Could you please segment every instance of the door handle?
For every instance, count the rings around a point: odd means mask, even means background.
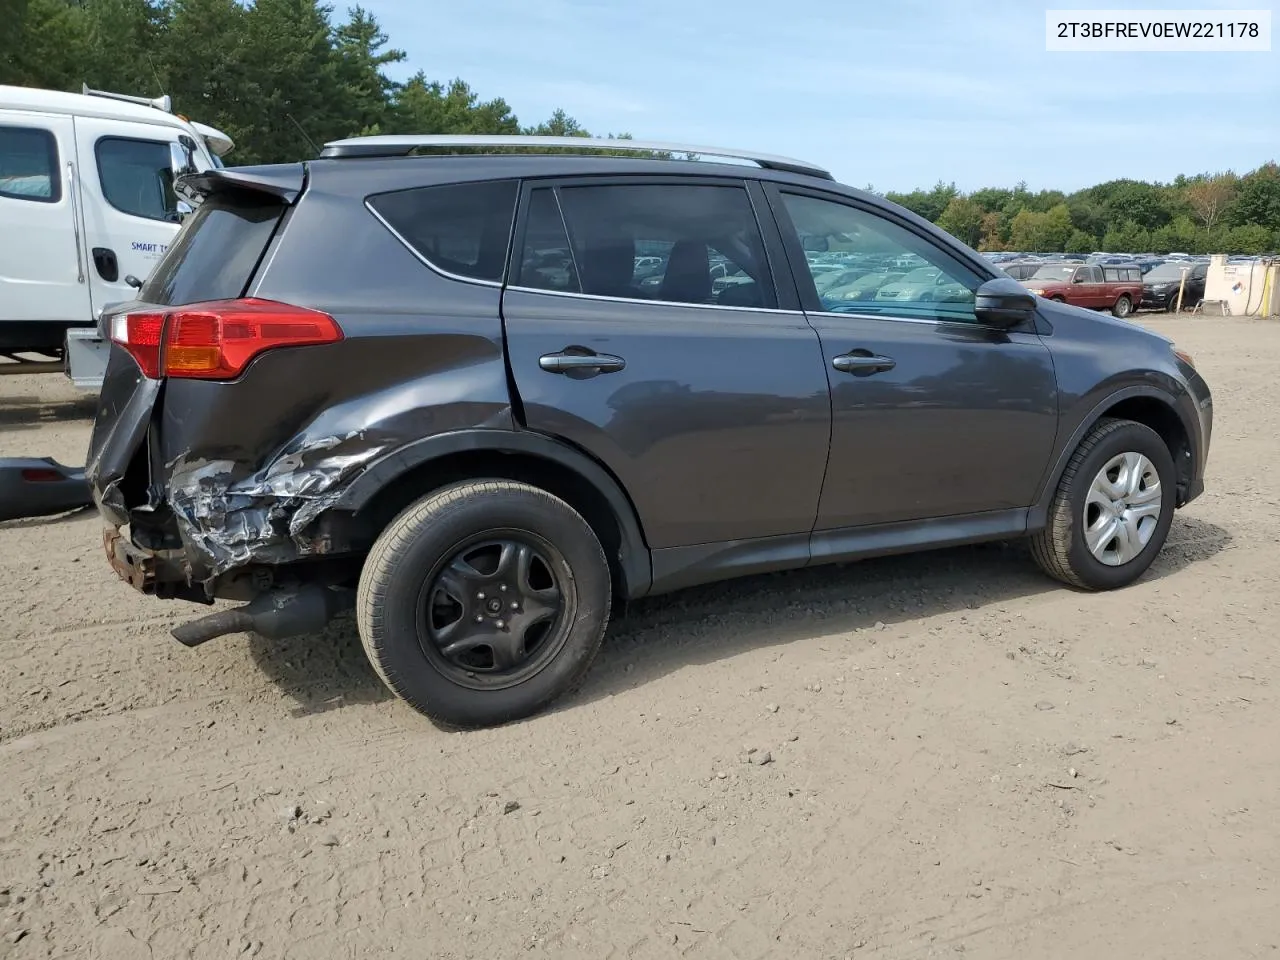
[[[571,352],[565,351],[543,355],[538,360],[541,369],[549,373],[570,374],[577,372],[598,373],[616,372],[625,369],[625,361],[620,357],[604,354]]]
[[[94,247],[91,252],[95,268],[103,280],[110,282],[116,282],[119,277],[118,261],[113,249],[101,247]]]
[[[832,365],[836,370],[857,375],[868,375],[893,369],[896,365],[896,361],[892,358],[872,354],[866,351],[854,351],[847,354],[835,356],[832,360]]]

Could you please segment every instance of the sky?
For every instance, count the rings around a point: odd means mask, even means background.
[[[594,134],[627,132],[636,138],[711,145],[787,155],[823,165],[840,181],[885,192],[952,182],[964,190],[1026,182],[1030,188],[1071,190],[1119,177],[1168,182],[1180,173],[1244,171],[1280,157],[1280,39],[1268,53],[1070,53],[1045,51],[1045,9],[1271,9],[1274,36],[1280,38],[1280,0],[1121,2],[1053,0],[827,0],[821,3],[772,0],[361,0],[409,59],[389,72],[401,81],[420,68],[432,79],[464,78],[482,98],[503,97],[524,124],[536,124],[561,107]]]

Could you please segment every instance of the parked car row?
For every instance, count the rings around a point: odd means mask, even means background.
[[[1137,309],[1173,310],[1178,307],[1180,290],[1182,306],[1193,306],[1203,298],[1209,262],[1209,257],[1175,253],[1159,257],[1146,254],[1115,254],[1100,252],[1089,254],[1043,254],[1003,251],[986,254],[989,261],[1040,295],[1076,305],[1110,310],[1118,316],[1125,316]],[[1098,283],[1106,286],[1105,294],[1097,287]]]

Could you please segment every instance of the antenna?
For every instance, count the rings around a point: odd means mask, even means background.
[[[165,91],[164,85],[156,68],[153,60],[149,52],[146,52],[147,59],[162,95],[166,100],[170,99]]]
[[[304,129],[296,119],[291,114],[286,112],[286,116],[293,124],[312,149],[314,153],[319,154],[320,150],[314,141],[309,137]]]

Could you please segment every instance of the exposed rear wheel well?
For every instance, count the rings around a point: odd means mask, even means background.
[[[1180,507],[1185,501],[1193,470],[1190,440],[1180,418],[1174,409],[1166,403],[1154,397],[1139,396],[1122,400],[1102,413],[1099,419],[1108,418],[1131,420],[1145,425],[1158,433],[1164,441],[1173,458],[1178,478],[1178,492],[1177,503]]]
[[[492,478],[519,481],[541,488],[565,501],[579,513],[593,530],[609,561],[615,597],[627,596],[620,557],[622,538],[618,519],[607,497],[575,471],[555,461],[523,453],[509,453],[487,450],[473,450],[447,455],[412,468],[389,483],[370,499],[353,518],[352,531],[358,539],[370,545],[394,518],[408,506],[432,491],[456,482],[480,478]]]

